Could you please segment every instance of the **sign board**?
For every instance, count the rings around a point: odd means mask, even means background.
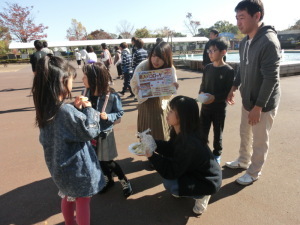
[[[173,72],[172,68],[167,68],[163,69],[146,71],[142,71],[137,73],[138,79],[138,84],[140,88],[139,91],[139,97],[142,98],[148,98],[164,96],[169,96],[175,94],[176,94],[176,89],[173,83],[176,82],[175,78],[175,74],[173,74]]]

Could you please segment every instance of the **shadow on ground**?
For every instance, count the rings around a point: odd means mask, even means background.
[[[211,204],[224,198],[226,198],[236,194],[245,188],[246,186],[239,185],[239,184],[234,181],[227,184],[223,185],[222,186],[221,188],[216,194],[212,195],[212,196],[209,203]],[[222,174],[222,178],[223,182],[225,179],[231,178],[244,171],[243,169],[232,169],[228,168],[225,166],[223,166]]]
[[[91,203],[91,224],[97,225],[100,224],[122,224],[126,225],[157,224],[155,225],[163,224],[182,225],[186,224],[189,218],[195,216],[192,212],[192,208],[195,200],[186,198],[175,199],[171,195],[164,191],[150,195],[144,195],[139,198],[132,197],[126,200],[123,196],[121,186],[115,177],[116,184],[104,194],[93,196]],[[0,196],[0,225],[7,225],[36,224],[47,220],[51,216],[61,213],[60,206],[60,199],[57,194],[58,190],[51,178],[37,181],[18,188],[11,191]],[[135,194],[157,186],[162,184],[161,177],[155,172],[146,175],[131,179],[131,183]],[[128,174],[143,170],[148,168],[148,161],[138,161],[132,162],[132,158],[122,160],[118,161],[124,169],[124,172]]]
[[[23,108],[13,109],[0,111],[0,114],[11,113],[18,112],[33,111],[35,110],[35,107],[25,107]]]
[[[186,77],[184,78],[178,78],[178,81],[190,80],[194,79],[198,81],[201,77]]]
[[[15,88],[4,89],[0,90],[0,92],[7,92],[20,91],[27,90],[31,90],[31,86],[30,88],[25,88],[13,89]]]
[[[58,192],[56,187],[51,178],[37,181],[18,188],[11,191],[0,196],[0,225],[8,225],[13,224],[17,225],[30,224],[34,224],[45,220],[51,216],[60,213],[60,200],[57,194]]]

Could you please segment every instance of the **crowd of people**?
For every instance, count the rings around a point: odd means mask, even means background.
[[[76,78],[77,70],[65,60],[44,49],[40,41],[35,42],[36,51],[32,61],[34,76],[32,91],[36,112],[36,123],[40,130],[40,141],[44,149],[46,164],[62,198],[61,207],[66,224],[90,224],[90,199],[93,195],[105,193],[114,183],[113,173],[117,176],[122,186],[124,198],[130,197],[134,190],[119,164],[114,160],[118,156],[113,126],[119,122],[124,113],[121,98],[128,89],[130,93],[129,97],[136,97],[138,105],[137,131],[141,133],[150,127],[151,133],[140,139],[145,149],[144,155],[152,166],[161,176],[166,190],[175,197],[186,197],[195,199],[193,213],[200,215],[206,210],[211,196],[221,189],[222,175],[220,165],[223,152],[222,137],[225,121],[227,104],[234,104],[235,90],[240,89],[242,100],[242,113],[240,129],[241,144],[238,158],[234,161],[226,162],[225,166],[234,169],[241,168],[246,170],[245,174],[235,181],[242,185],[250,185],[259,178],[269,150],[269,135],[278,107],[280,96],[279,74],[280,46],[274,28],[263,24],[264,6],[260,0],[244,0],[239,2],[235,9],[238,28],[245,36],[240,45],[240,66],[237,72],[225,62],[227,42],[217,36],[218,30],[212,30],[212,36],[205,48],[205,66],[198,94],[198,101],[202,103],[200,110],[195,99],[185,96],[164,96],[149,98],[140,98],[139,72],[159,69],[170,68],[173,76],[172,84],[176,89],[180,88],[177,82],[176,70],[173,63],[171,46],[162,40],[158,41],[149,53],[143,49],[143,40],[132,37],[132,51],[124,41],[115,50],[115,55],[113,60],[106,44],[101,45],[103,52],[99,63],[91,45],[81,51],[77,49],[75,54],[79,69],[83,60],[83,83],[86,88],[82,95],[76,97],[74,102],[70,103],[73,80]],[[124,78],[123,89],[118,94],[112,87],[110,68],[113,63],[117,68],[119,79]],[[208,144],[208,138],[211,125],[213,126],[214,137],[212,151]],[[76,208],[76,218],[73,216]]]

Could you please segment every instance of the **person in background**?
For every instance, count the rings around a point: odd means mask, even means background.
[[[241,41],[239,49],[240,59],[240,66],[227,100],[229,104],[234,104],[235,91],[239,88],[242,100],[242,112],[240,128],[240,142],[239,157],[234,161],[226,162],[226,166],[233,169],[240,168],[247,169],[245,174],[238,178],[236,182],[242,185],[247,185],[251,184],[259,178],[269,150],[269,136],[278,108],[281,94],[280,87],[280,74],[279,69],[281,56],[280,49],[280,44],[274,27],[266,25],[262,22],[264,15],[264,8],[263,3],[259,0],[245,0],[238,3],[235,9],[238,29],[247,36]]]
[[[54,55],[53,54],[53,51],[52,50],[48,48],[48,44],[47,41],[43,41],[43,47],[41,51],[45,52],[47,55],[50,54]]]
[[[115,49],[114,64],[117,68],[117,72],[118,74],[117,79],[122,79],[122,75],[123,75],[122,73],[121,60],[122,62],[121,57],[121,52],[118,46],[115,46],[114,49]]]
[[[213,154],[219,164],[220,164],[221,156],[223,147],[222,144],[222,135],[224,127],[226,114],[226,110],[227,104],[226,100],[233,83],[234,75],[234,71],[232,67],[225,63],[223,59],[227,51],[228,45],[223,39],[217,38],[209,42],[209,48],[207,51],[212,62],[205,67],[203,73],[202,82],[200,86],[199,94],[204,94],[208,97],[208,101],[202,103],[200,115],[200,129],[204,136],[208,139],[210,128],[213,124],[213,139]]]
[[[164,41],[163,38],[158,37],[156,40],[156,44],[160,44],[159,43]]]
[[[155,170],[162,176],[164,186],[169,193],[176,197],[187,197],[195,199],[195,204],[192,211],[199,216],[207,209],[208,203],[211,195],[216,193],[220,189],[222,181],[222,172],[220,167],[214,159],[212,153],[207,144],[207,139],[200,134],[199,111],[198,104],[194,99],[184,96],[175,96],[170,102],[170,110],[167,116],[167,121],[170,127],[170,141],[154,140],[151,135],[147,135],[141,139],[146,151],[146,155],[148,159],[153,165]]]
[[[85,65],[87,54],[88,54],[85,48],[84,48],[80,50],[81,58],[84,64]]]
[[[36,74],[36,66],[39,60],[39,59],[44,58],[47,54],[46,52],[42,51],[43,45],[41,41],[39,40],[35,40],[34,43],[34,47],[35,45],[36,52],[31,55],[30,57],[30,61],[34,75]]]
[[[79,49],[75,49],[75,57],[77,62],[78,68],[81,68],[81,55],[78,50]]]
[[[125,92],[128,88],[130,92],[129,98],[134,97],[134,93],[133,93],[130,85],[130,81],[132,77],[133,73],[132,66],[132,58],[129,51],[128,46],[126,42],[124,42],[120,44],[121,56],[122,74],[123,72],[124,78],[123,87],[121,92],[118,93],[122,96],[126,95],[125,94]]]
[[[132,60],[133,58],[135,53],[137,49],[136,45],[135,41],[136,43],[137,38],[136,37],[132,37],[131,39],[132,49],[131,51],[132,55]]]
[[[93,62],[97,62],[97,56],[94,52],[94,50],[92,46],[87,46],[86,50],[87,52],[86,58],[85,60],[86,64],[93,63]]]
[[[210,41],[213,40],[219,36],[219,31],[216,29],[211,29],[210,32],[209,37],[209,41],[206,43],[203,54],[203,60],[202,65],[205,67],[207,64],[212,63],[210,59],[209,54],[208,55],[207,51],[210,45]]]
[[[90,225],[90,201],[91,197],[101,191],[105,183],[95,151],[91,145],[90,140],[95,137],[100,133],[100,128],[99,123],[100,117],[99,112],[93,109],[89,101],[81,101],[80,96],[76,97],[73,104],[69,104],[65,101],[72,98],[71,94],[73,81],[76,77],[76,69],[70,65],[67,61],[62,58],[54,56],[46,56],[38,61],[32,88],[33,99],[36,111],[36,124],[40,130],[39,140],[43,148],[46,163],[52,178],[59,191],[58,195],[62,198],[61,203],[61,209],[66,224]],[[76,218],[74,216],[76,209]]]
[[[137,66],[143,61],[148,58],[148,54],[146,50],[144,48],[143,50],[144,43],[141,38],[140,40],[139,37],[137,40],[136,38],[135,45],[137,49],[133,57],[133,72]]]
[[[112,85],[113,81],[112,77],[110,73],[110,69],[112,62],[111,55],[107,47],[106,43],[102,43],[101,46],[103,50],[103,53],[101,55],[101,59],[104,64],[106,67],[109,73],[110,81],[110,82]]]

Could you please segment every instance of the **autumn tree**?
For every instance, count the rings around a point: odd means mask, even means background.
[[[110,34],[106,32],[102,29],[93,31],[89,34],[88,33],[87,39],[90,40],[95,40],[108,39],[112,39],[112,36]]]
[[[86,40],[87,38],[87,32],[85,27],[79,22],[75,19],[72,19],[71,22],[71,27],[67,30],[67,34],[66,38],[70,41],[81,40]]]
[[[135,37],[140,38],[150,38],[153,36],[149,33],[151,32],[145,27],[144,27],[140,29],[136,29],[135,33],[134,34]]]
[[[173,32],[170,28],[165,26],[165,27],[157,29],[155,31],[157,37],[166,37],[171,36]]]
[[[196,36],[198,32],[198,29],[201,24],[200,21],[193,20],[193,18],[192,13],[187,13],[186,17],[186,21],[185,19],[184,23],[189,32],[194,36]]]
[[[119,26],[117,26],[117,31],[122,38],[129,39],[127,38],[131,38],[133,33],[134,27],[132,24],[125,20],[124,20],[120,22]]]
[[[27,7],[22,7],[15,3],[11,3],[6,2],[7,8],[3,8],[3,10],[0,14],[0,26],[8,28],[10,34],[14,40],[22,42],[29,42],[33,40],[46,38],[48,34],[44,34],[44,30],[48,29],[48,27],[41,24],[37,24],[39,25],[34,24],[34,17],[31,11],[33,10],[33,6]]]

